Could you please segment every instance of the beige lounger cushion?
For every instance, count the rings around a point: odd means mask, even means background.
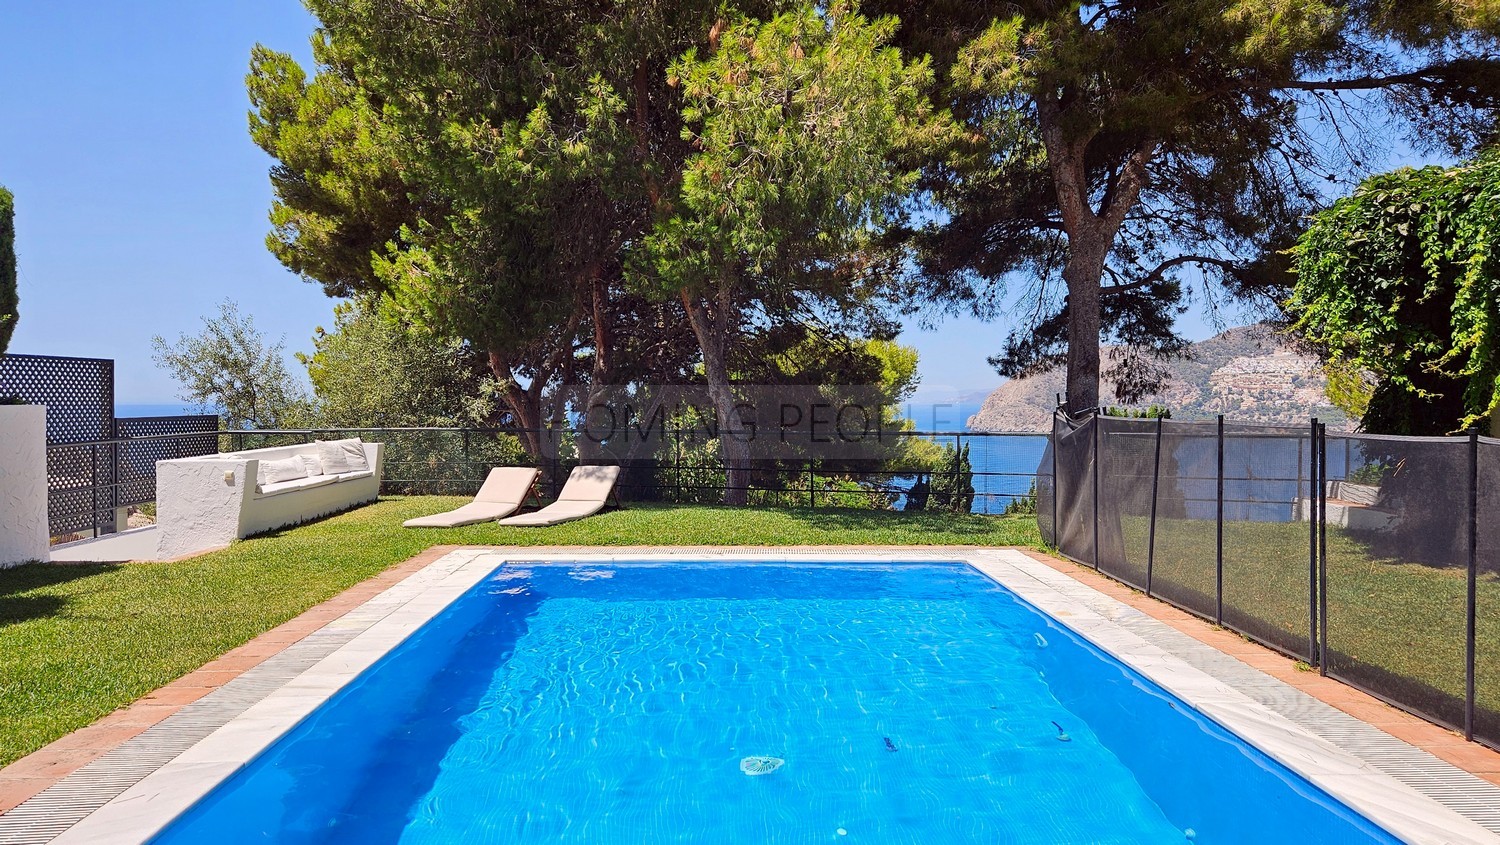
[[[519,503],[499,503],[471,502],[451,511],[407,520],[403,523],[405,527],[411,528],[430,527],[439,528],[456,527],[499,519],[512,513],[519,507]]]
[[[533,513],[520,515],[501,520],[499,524],[514,526],[547,526],[591,516],[603,509],[618,477],[619,466],[581,466],[573,470],[555,502]]]
[[[525,467],[498,467],[492,469],[483,485],[475,497],[475,502],[508,503],[518,506],[525,500],[539,474],[535,468]]]
[[[456,527],[499,519],[513,513],[525,500],[538,474],[537,470],[530,468],[501,467],[492,469],[474,501],[451,511],[407,520],[403,525],[409,528],[431,527],[436,528]]]
[[[557,501],[596,501],[602,503],[606,501],[615,484],[619,474],[619,466],[580,466],[573,470],[558,496]]]
[[[599,512],[604,506],[605,502],[601,501],[594,502],[574,501],[568,502],[558,501],[536,512],[519,515],[500,520],[500,525],[517,526],[546,526],[584,518]]]

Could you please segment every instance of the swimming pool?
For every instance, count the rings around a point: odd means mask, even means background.
[[[216,842],[923,842],[1396,842],[1386,832],[964,563],[645,562],[621,563],[512,562],[487,576],[161,832],[157,843]]]

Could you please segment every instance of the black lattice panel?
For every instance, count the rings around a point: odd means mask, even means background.
[[[18,396],[30,403],[47,407],[47,434],[49,443],[74,443],[110,439],[114,418],[114,364],[112,360],[23,355],[0,355],[0,396]]]
[[[108,446],[74,445],[57,445],[48,448],[49,523],[51,536],[59,536],[113,525],[114,514],[110,478],[112,448]]]
[[[218,453],[219,417],[212,415],[121,418],[115,420],[117,438],[158,438],[120,444],[117,467],[117,507],[154,501],[156,497],[156,461]]]

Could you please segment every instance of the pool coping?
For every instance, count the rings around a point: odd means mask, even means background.
[[[964,560],[1115,656],[1412,843],[1500,842],[1500,789],[1316,697],[1320,691],[1273,678],[1243,659],[1275,654],[1189,617],[1185,626],[1162,620],[1158,601],[1141,608],[1107,583],[1087,584],[1090,574],[1064,562],[1020,550],[930,547],[763,547],[711,548],[487,547],[436,547],[304,615],[270,634],[288,643],[249,643],[241,660],[265,653],[253,667],[134,735],[117,739],[115,746],[0,817],[0,843],[138,841],[148,837],[485,575],[503,560],[562,558],[588,563],[650,559],[748,559],[866,561]],[[1204,633],[1231,637],[1243,650],[1205,641]],[[1354,703],[1366,705],[1375,700],[1351,691]],[[0,789],[8,773],[31,757],[0,771]]]

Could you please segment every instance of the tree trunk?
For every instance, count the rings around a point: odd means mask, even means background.
[[[504,393],[504,400],[516,421],[522,445],[533,458],[541,458],[542,444],[540,432],[540,406],[533,396],[515,383],[510,367],[501,353],[491,349],[488,353],[490,369],[497,380],[508,383]]]
[[[613,341],[609,318],[608,285],[596,265],[590,268],[589,291],[593,337],[593,360],[589,384],[580,397],[584,406],[579,410],[587,417],[588,410],[603,398],[611,377],[611,350]],[[600,460],[603,456],[603,450],[592,437],[576,437],[575,441],[580,457],[585,460]]]
[[[1100,306],[1101,288],[1104,261],[1110,246],[1109,240],[1095,231],[1086,231],[1069,236],[1069,255],[1063,274],[1068,290],[1068,345],[1066,395],[1066,410],[1073,415],[1099,407],[1101,361],[1100,340],[1102,324]]]
[[[1068,291],[1067,411],[1076,415],[1099,407],[1101,318],[1100,307],[1103,270],[1114,241],[1130,209],[1134,206],[1147,182],[1146,168],[1159,146],[1156,140],[1147,137],[1110,177],[1096,211],[1091,200],[1092,186],[1088,171],[1089,134],[1071,135],[1066,130],[1065,110],[1072,97],[1044,96],[1037,98],[1039,126],[1058,203],[1062,226],[1068,238],[1068,256],[1063,275]]]
[[[717,319],[710,315],[705,304],[684,289],[680,295],[701,349],[709,394],[718,420],[721,451],[726,473],[726,481],[723,502],[728,505],[743,505],[747,503],[750,477],[749,460],[749,446],[743,421],[731,386],[727,367],[728,323],[726,316],[727,285],[721,288],[721,302]]]

